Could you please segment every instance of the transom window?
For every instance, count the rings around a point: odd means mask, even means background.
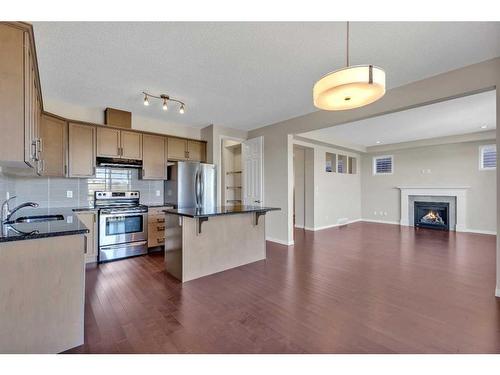
[[[480,153],[480,170],[489,170],[496,169],[496,145],[484,145],[479,147]]]
[[[392,174],[393,172],[393,156],[391,155],[387,155],[383,156],[377,156],[373,158],[373,174],[376,175],[383,175]]]

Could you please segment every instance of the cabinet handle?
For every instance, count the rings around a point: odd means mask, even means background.
[[[88,239],[86,235],[84,235],[84,254],[87,254],[87,243]]]
[[[157,230],[160,231],[161,231],[165,230],[165,226],[157,226]]]
[[[67,169],[68,171],[67,165],[64,165],[64,176],[67,176],[67,172],[68,174]]]
[[[39,146],[38,152],[40,153],[43,152],[43,139],[39,138],[37,139]]]
[[[157,238],[157,242],[160,243],[164,243],[165,239],[166,238]]]
[[[45,160],[41,160],[41,171],[44,172],[45,172]]]
[[[164,223],[165,221],[165,219],[157,219],[157,223]]]
[[[31,146],[31,160],[36,161],[37,149],[36,141],[32,141]]]

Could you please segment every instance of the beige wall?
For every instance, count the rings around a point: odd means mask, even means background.
[[[399,223],[400,219],[400,192],[395,186],[471,186],[467,193],[467,208],[466,227],[470,230],[482,231],[496,233],[496,170],[479,170],[479,146],[486,144],[493,144],[497,141],[492,140],[430,146],[407,149],[365,154],[362,159],[362,190],[361,194],[362,210],[362,217],[366,219],[387,221]],[[373,175],[372,161],[375,155],[393,155],[394,173],[390,175]]]

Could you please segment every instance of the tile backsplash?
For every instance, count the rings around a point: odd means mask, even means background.
[[[16,203],[31,201],[39,203],[41,207],[87,207],[92,205],[95,190],[111,190],[115,191],[138,190],[141,195],[141,203],[148,204],[163,204],[163,181],[151,181],[138,179],[138,169],[106,168],[97,168],[95,178],[68,178],[20,176],[0,173],[0,202],[6,199],[7,191],[12,196],[17,195]]]

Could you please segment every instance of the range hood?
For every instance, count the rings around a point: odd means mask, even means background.
[[[142,160],[138,160],[118,158],[99,157],[98,156],[96,160],[97,162],[97,166],[102,167],[125,168],[142,168]]]

